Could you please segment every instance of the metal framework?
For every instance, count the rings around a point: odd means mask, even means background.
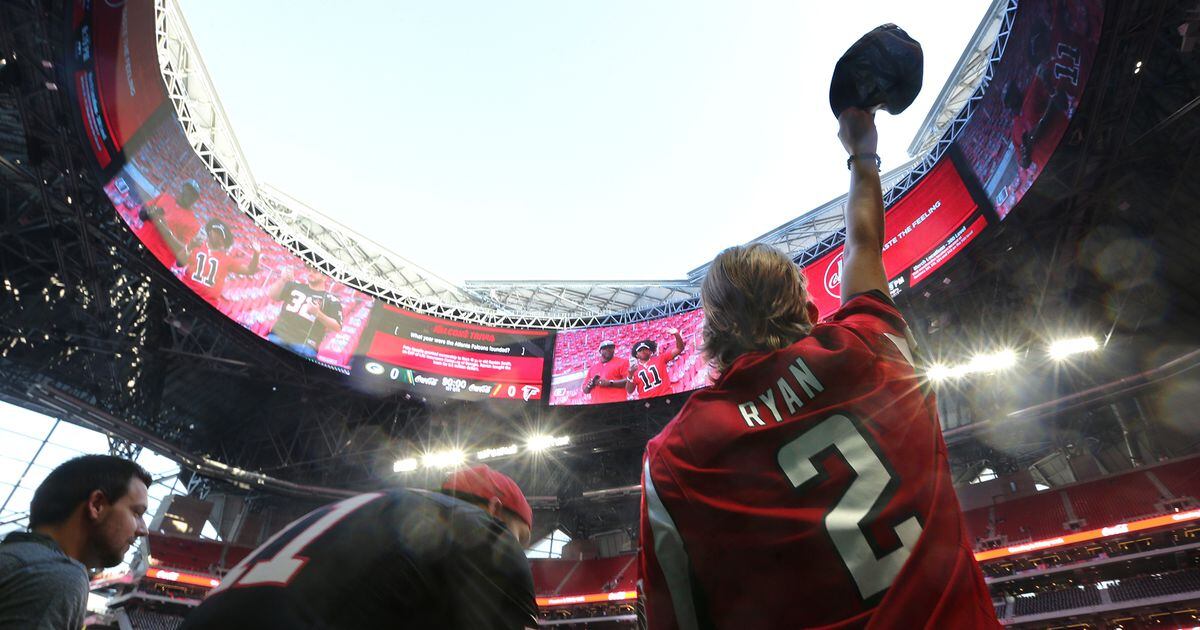
[[[534,328],[560,328],[620,324],[693,308],[705,267],[694,268],[685,280],[653,281],[473,281],[459,286],[394,254],[382,246],[280,192],[257,183],[243,155],[176,0],[156,0],[156,32],[160,66],[172,104],[192,146],[239,207],[285,247],[340,282],[398,306],[418,312],[492,326]],[[909,151],[921,156],[885,176],[886,203],[900,196],[936,162],[968,119],[974,101],[982,94],[993,65],[1002,53],[1018,0],[994,0]],[[779,246],[799,260],[810,259],[841,241],[843,196],[754,240]]]

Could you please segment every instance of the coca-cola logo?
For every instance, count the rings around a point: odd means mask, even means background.
[[[842,273],[843,259],[843,253],[839,252],[829,263],[824,273],[824,287],[830,297],[840,298],[840,286]]]

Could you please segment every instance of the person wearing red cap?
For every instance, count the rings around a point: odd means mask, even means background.
[[[380,627],[503,630],[537,627],[531,571],[523,550],[530,538],[533,510],[515,481],[482,464],[451,473],[439,492],[411,489],[362,494],[319,508],[289,525],[241,561],[185,620],[181,630],[359,629]]]

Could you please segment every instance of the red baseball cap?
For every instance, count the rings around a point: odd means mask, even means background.
[[[463,468],[453,473],[447,478],[442,487],[442,491],[458,494],[465,494],[477,497],[487,502],[494,498],[498,498],[504,507],[515,514],[532,529],[532,510],[525,496],[517,484],[510,477],[494,470],[483,463],[469,468]]]

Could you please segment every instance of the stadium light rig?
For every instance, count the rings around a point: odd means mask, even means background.
[[[449,469],[462,465],[466,460],[466,454],[461,450],[454,449],[454,450],[439,451],[426,454],[422,456],[421,463],[426,468]]]
[[[500,457],[515,455],[519,450],[517,444],[511,444],[503,447],[485,449],[481,450],[476,453],[476,459],[480,461],[488,460]]]
[[[526,445],[528,451],[533,452],[541,452],[554,447],[567,446],[570,442],[569,436],[563,436],[535,435],[528,439]]]
[[[1081,337],[1079,338],[1059,340],[1051,344],[1048,349],[1048,353],[1051,358],[1055,360],[1060,361],[1074,355],[1098,350],[1100,346],[1096,339],[1092,337]]]
[[[419,463],[417,459],[412,457],[396,460],[393,465],[393,471],[398,473],[403,472],[411,472],[418,469]]]

